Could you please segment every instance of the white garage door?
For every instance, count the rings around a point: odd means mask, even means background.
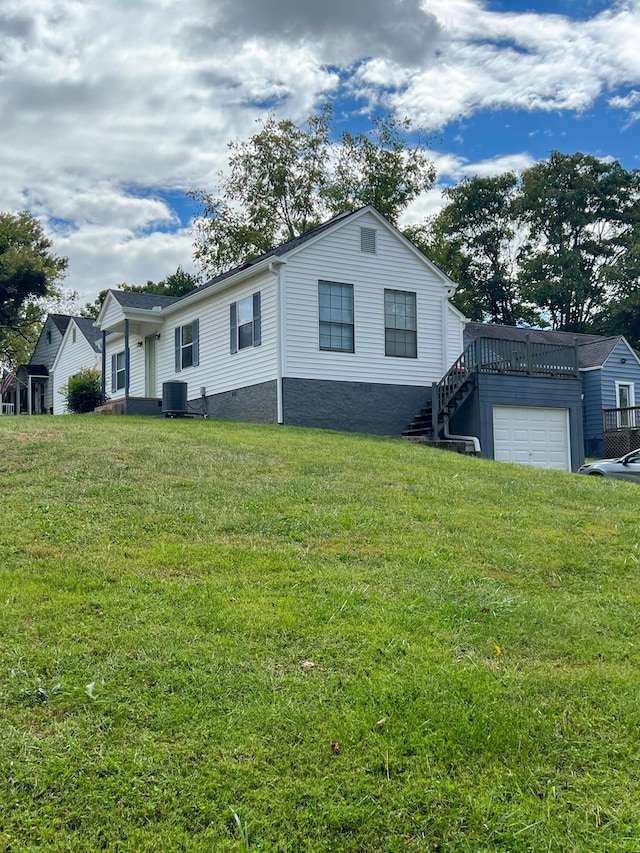
[[[497,406],[493,406],[494,456],[495,460],[523,464],[538,467],[571,471],[568,409]]]

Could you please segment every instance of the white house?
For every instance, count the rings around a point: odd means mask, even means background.
[[[66,412],[64,401],[58,390],[65,385],[70,377],[83,367],[100,367],[100,362],[97,345],[100,336],[91,319],[51,313],[45,321],[29,362],[18,367],[16,374],[7,384],[8,395],[3,400],[3,411],[9,411],[14,414],[61,414]]]
[[[96,322],[102,336],[103,387],[112,400],[120,400],[124,413],[161,413],[164,383],[186,390],[189,411],[213,417],[360,431],[377,434],[399,434],[431,393],[431,384],[439,380],[463,349],[464,316],[448,302],[456,285],[371,207],[340,215],[305,234],[217,278],[179,298],[109,291]]]
[[[53,414],[65,414],[67,410],[64,398],[60,392],[62,387],[66,385],[70,377],[76,374],[82,369],[100,369],[101,361],[97,343],[99,338],[99,334],[92,319],[80,317],[70,317],[51,369],[49,380],[53,391],[52,396],[52,402]]]

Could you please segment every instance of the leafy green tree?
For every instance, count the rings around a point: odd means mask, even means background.
[[[445,192],[448,202],[438,215],[425,225],[408,231],[421,248],[460,285],[453,301],[472,319],[509,324],[551,325],[556,329],[584,332],[626,327],[635,335],[632,319],[640,273],[640,173],[581,153],[566,155],[554,151],[549,158],[527,169],[519,176],[509,172],[495,177],[466,179]]]
[[[617,161],[608,162],[580,153],[566,155],[554,150],[548,160],[538,163],[523,172],[516,207],[518,222],[527,230],[527,239],[520,252],[520,283],[523,293],[549,317],[554,328],[579,332],[589,332],[598,316],[613,298],[631,293],[637,286],[640,270],[637,247],[640,197],[640,171],[626,171]]]
[[[66,271],[68,262],[66,258],[56,256],[52,250],[52,241],[45,236],[41,225],[27,210],[16,214],[0,213],[0,359],[13,367],[26,361],[40,331],[42,319],[49,301],[55,303],[64,297],[60,285]]]
[[[640,288],[636,288],[635,292],[617,299],[611,300],[594,320],[593,329],[596,333],[607,335],[623,335],[634,348],[640,349]]]
[[[516,226],[514,207],[518,183],[517,174],[508,172],[494,177],[471,177],[444,191],[448,202],[426,228],[410,230],[406,232],[410,239],[417,240],[419,247],[459,285],[453,302],[471,319],[513,325],[522,322],[535,323],[539,318],[534,308],[522,301],[518,279]]]
[[[365,205],[371,205],[395,225],[403,210],[424,191],[428,190],[434,183],[436,176],[435,168],[426,155],[424,144],[409,147],[406,139],[411,130],[411,122],[407,119],[399,121],[389,116],[374,120],[371,132],[354,135],[344,131],[339,145],[337,163],[322,192],[333,214],[338,214],[346,210],[353,210]]]
[[[309,117],[302,127],[289,119],[277,120],[272,114],[262,123],[259,131],[248,140],[230,142],[229,171],[218,175],[219,187],[215,194],[196,189],[189,194],[201,203],[201,214],[196,223],[195,257],[206,275],[218,274],[235,265],[245,262],[279,244],[295,238],[332,215],[371,203],[394,223],[407,204],[433,183],[435,173],[420,144],[412,148],[406,140],[411,124],[388,118],[376,121],[370,133],[354,135],[344,133],[337,143],[331,143],[332,117],[330,106]]]
[[[74,414],[82,414],[91,412],[103,402],[102,395],[102,386],[101,371],[85,368],[69,378],[68,383],[61,388],[59,392],[65,400],[68,411]]]

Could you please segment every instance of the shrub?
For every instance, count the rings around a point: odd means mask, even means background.
[[[70,413],[79,414],[87,413],[92,411],[103,402],[101,376],[100,371],[94,369],[84,368],[68,379],[68,383],[59,390],[65,400],[67,408]]]

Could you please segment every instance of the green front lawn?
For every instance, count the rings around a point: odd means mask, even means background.
[[[207,421],[84,417],[0,418],[0,706],[0,849],[10,851],[307,851],[477,853],[640,851],[640,491],[633,484],[509,466],[372,437]]]

